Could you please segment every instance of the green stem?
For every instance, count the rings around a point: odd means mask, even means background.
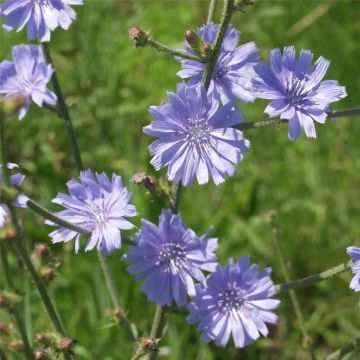
[[[217,2],[217,0],[211,0],[211,2],[209,8],[207,20],[207,24],[209,24],[209,23],[213,22],[214,18],[215,11]]]
[[[25,265],[39,293],[41,299],[47,312],[53,326],[56,331],[62,335],[66,335],[60,320],[59,316],[56,311],[46,287],[43,281],[37,272],[24,245],[22,237],[22,230],[20,226],[16,211],[10,202],[7,205],[9,209],[11,220],[16,232],[16,236],[14,243],[15,249]],[[1,149],[2,163],[6,169],[7,165],[6,152],[5,118],[3,113],[0,109],[0,139],[2,144]],[[4,172],[3,181],[5,187],[9,187],[10,183],[8,173]],[[64,359],[71,359],[70,354],[64,352]]]
[[[166,318],[167,308],[158,305],[156,309],[155,315],[153,321],[150,336],[153,339],[158,339],[162,337],[163,330],[165,326],[166,322]],[[150,355],[150,359],[152,360],[156,360],[158,356],[158,351],[153,351]]]
[[[213,73],[215,69],[218,57],[224,37],[232,16],[235,10],[234,5],[234,0],[224,0],[224,6],[221,21],[220,27],[216,37],[211,55],[206,66],[203,78],[203,82],[206,89],[209,87],[212,77]]]
[[[275,285],[277,293],[283,292],[308,286],[324,280],[326,280],[342,273],[347,270],[351,268],[352,262],[351,260],[346,263],[341,264],[317,274],[312,275],[299,279]]]
[[[60,84],[58,80],[56,71],[55,70],[51,80],[55,93],[58,98],[58,106],[61,117],[64,121],[69,136],[69,140],[76,163],[77,168],[79,172],[83,170],[83,166],[78,145],[76,135],[69,112],[62,91]],[[47,62],[55,69],[50,53],[49,48],[47,43],[41,43]]]
[[[243,130],[259,128],[275,125],[288,123],[288,119],[272,118],[270,119],[258,121],[242,123],[234,127],[240,130]],[[355,108],[353,109],[347,109],[327,112],[328,116],[334,118],[345,117],[349,116],[360,115],[360,108]]]
[[[308,344],[308,341],[310,338],[306,328],[304,319],[299,302],[294,290],[290,290],[290,298],[297,318],[299,323],[300,328],[303,338],[303,347],[308,350],[310,356],[312,360],[317,359],[311,345]],[[283,276],[286,282],[290,282],[290,276],[287,268],[285,262],[282,252],[281,246],[279,240],[279,227],[276,220],[276,216],[274,214],[272,217],[273,236],[272,237],[274,246],[280,265]]]
[[[78,145],[75,131],[73,127],[71,118],[62,91],[60,84],[57,77],[56,72],[54,72],[52,79],[54,90],[58,98],[58,107],[60,116],[65,122],[66,127],[74,158],[75,158],[77,169],[80,173],[83,169],[83,166],[81,156]],[[74,225],[64,221],[58,217],[37,204],[33,200],[29,200],[28,207],[37,212],[41,215],[49,220],[73,230],[82,233],[91,234],[88,230]],[[114,306],[119,308],[116,293],[115,284],[112,278],[111,272],[105,257],[104,259],[100,253],[99,259],[107,287]],[[131,338],[136,338],[136,330],[132,328],[126,319],[121,322],[124,326],[125,330],[129,335],[131,332]],[[53,68],[55,68],[52,60],[48,46],[46,43],[41,43],[48,63],[52,64]],[[122,240],[126,243],[126,238]]]
[[[326,357],[326,360],[334,360],[341,359],[347,354],[354,351],[355,350],[360,346],[360,338],[357,338],[353,340],[352,341],[342,348],[330,354]]]
[[[149,45],[153,47],[157,50],[161,52],[163,52],[171,56],[176,57],[180,57],[185,59],[197,61],[202,63],[206,63],[206,59],[200,57],[195,55],[189,54],[180,50],[176,50],[169,47],[157,41],[150,37],[149,36],[147,43]]]
[[[25,325],[16,307],[10,308],[10,312],[14,318],[24,345],[24,354],[26,358],[30,360],[34,360],[35,358],[33,354],[31,346],[26,332]],[[10,274],[11,273],[7,259],[7,251],[6,246],[3,239],[0,239],[0,254],[3,271],[7,287],[12,291],[16,290]]]
[[[131,341],[137,341],[137,335],[136,331],[127,318],[125,310],[121,307],[116,293],[116,289],[113,278],[111,275],[110,270],[108,266],[104,255],[98,250],[98,255],[100,264],[103,272],[107,287],[110,293],[111,298],[113,305],[116,309],[120,310],[121,314],[121,322],[128,336]]]

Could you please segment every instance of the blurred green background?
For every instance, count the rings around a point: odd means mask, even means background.
[[[192,185],[183,192],[180,211],[187,224],[200,235],[214,225],[213,235],[219,238],[218,258],[223,265],[229,258],[250,255],[253,262],[273,267],[273,279],[276,283],[284,281],[274,249],[268,215],[270,209],[277,210],[281,231],[280,241],[290,274],[293,279],[318,272],[348,260],[344,248],[355,244],[360,245],[360,141],[360,120],[358,116],[327,121],[326,125],[317,125],[317,140],[306,139],[304,135],[294,144],[287,139],[287,126],[280,126],[247,131],[246,136],[253,144],[234,176],[217,188],[211,183],[204,186]],[[181,48],[185,29],[195,29],[206,21],[208,1],[137,1],[85,0],[85,6],[75,8],[78,18],[69,31],[58,30],[53,33],[50,46],[62,86],[67,98],[86,168],[121,174],[133,194],[133,201],[140,213],[136,225],[142,216],[156,223],[162,204],[154,201],[144,189],[128,182],[132,175],[142,171],[158,177],[150,165],[147,147],[153,139],[142,133],[142,127],[152,121],[147,108],[166,100],[166,92],[174,90],[179,79],[175,73],[181,68],[176,61],[150,48],[135,49],[127,36],[128,28],[137,24],[148,30],[156,39],[174,48]],[[263,58],[267,60],[269,49],[294,44],[297,49],[311,49],[317,57],[322,55],[332,61],[326,79],[336,79],[347,88],[349,96],[331,108],[342,109],[360,106],[360,1],[288,1],[262,0],[247,9],[246,14],[236,13],[231,23],[242,32],[242,43],[255,41]],[[50,288],[69,335],[78,341],[74,350],[79,359],[129,359],[133,349],[122,329],[115,325],[104,314],[111,305],[95,252],[74,254],[74,243],[51,246],[51,250],[62,263]],[[15,111],[7,111],[9,159],[18,163],[27,177],[24,187],[33,197],[52,210],[59,209],[49,202],[58,192],[66,192],[65,181],[77,176],[63,122],[51,113],[33,106],[23,122],[18,122]],[[279,324],[271,329],[270,336],[243,350],[236,350],[231,342],[224,350],[201,343],[196,327],[187,325],[185,310],[169,316],[162,346],[162,359],[308,359],[310,354],[302,347],[302,337],[288,293],[280,294]],[[316,355],[321,358],[360,335],[359,296],[347,287],[352,275],[348,272],[337,278],[297,291],[306,326],[314,346]],[[137,324],[141,334],[149,334],[155,305],[147,303],[145,296],[126,270],[127,264],[118,261],[126,249],[121,250],[108,257],[117,285],[130,319]],[[35,290],[22,267],[12,259],[12,265],[19,287],[26,290],[24,310],[31,337],[37,332],[51,331],[49,322]],[[36,243],[50,243],[48,226],[41,226],[44,220],[25,210],[24,215],[25,227],[30,239],[27,245],[30,252]],[[27,41],[24,34],[2,32],[0,59],[10,59],[10,46]],[[240,105],[248,121],[263,119],[267,101],[258,100],[254,104]],[[220,0],[215,17],[219,21],[221,9]],[[20,358],[9,352],[9,358]]]

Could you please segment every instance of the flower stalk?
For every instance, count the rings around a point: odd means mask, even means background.
[[[350,353],[356,350],[360,345],[360,338],[357,338],[353,340],[352,341],[342,348],[330,354],[326,357],[326,360],[338,360],[343,359],[345,355]]]
[[[207,19],[207,24],[213,22],[216,8],[217,2],[217,0],[211,0],[211,2],[209,6],[208,14]]]
[[[292,281],[287,282],[275,285],[276,290],[278,293],[304,287],[309,286],[321,281],[326,280],[338,275],[351,268],[352,264],[351,260],[346,263],[343,263],[317,274],[312,275]]]
[[[270,118],[270,119],[258,121],[242,123],[234,127],[240,130],[254,129],[259,128],[275,125],[288,123],[287,119],[274,118]],[[351,109],[348,109],[332,111],[327,112],[328,117],[336,118],[343,117],[351,116],[360,115],[360,108],[355,108]]]
[[[76,133],[73,126],[69,111],[64,98],[62,90],[55,71],[52,78],[52,83],[56,94],[58,98],[58,115],[64,120],[66,127],[73,155],[75,159],[77,169],[80,173],[84,169],[77,141]],[[126,318],[124,310],[120,308],[114,281],[112,277],[111,271],[104,255],[98,250],[98,258],[113,305],[116,309],[120,309],[124,315],[120,323],[123,325],[130,339],[136,340],[136,328],[130,324]],[[91,234],[89,230],[75,226],[75,225],[67,222],[53,214],[32,200],[28,200],[28,207],[42,216],[49,220],[73,230],[86,234]],[[43,50],[48,63],[50,63],[53,67],[55,69],[47,43],[42,43]]]

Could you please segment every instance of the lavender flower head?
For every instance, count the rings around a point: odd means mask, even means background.
[[[59,26],[66,30],[69,28],[72,22],[76,18],[76,14],[72,8],[68,5],[82,5],[84,0],[7,0],[2,4],[0,6],[0,16],[4,16],[5,20],[3,26],[7,31],[11,31],[17,28],[19,32],[27,25],[27,35],[29,40],[33,40],[39,38],[41,42],[45,42],[50,41],[51,31],[55,30]]]
[[[250,42],[237,48],[240,38],[240,32],[231,27],[229,27],[225,35],[220,51],[215,70],[214,70],[209,89],[216,97],[221,99],[222,103],[233,102],[238,99],[244,102],[250,102],[254,101],[255,97],[251,92],[251,77],[254,76],[254,66],[258,61],[258,51],[254,42]],[[183,79],[191,78],[189,84],[193,85],[201,82],[205,69],[205,64],[197,61],[178,58],[183,68],[176,74]],[[198,35],[204,42],[210,45],[214,45],[219,25],[211,23],[198,29]],[[185,41],[184,48],[186,52],[194,55],[195,53]]]
[[[93,250],[96,247],[106,255],[121,247],[121,237],[120,230],[129,230],[135,226],[125,219],[127,217],[135,217],[137,213],[134,205],[128,204],[132,194],[123,186],[121,177],[113,174],[111,182],[105,173],[98,174],[88,170],[80,173],[80,183],[73,179],[68,182],[67,185],[70,195],[59,193],[53,202],[63,206],[67,209],[56,214],[61,218],[92,232],[86,246],[85,251]],[[76,237],[75,246],[75,250],[77,254],[80,247],[79,239],[82,234],[73,230],[62,227],[50,233],[53,243],[67,242]],[[50,222],[46,222],[51,225],[57,225]]]
[[[163,306],[166,305],[170,306],[174,300],[178,306],[184,306],[186,302],[186,295],[195,296],[194,280],[204,282],[205,278],[201,270],[214,271],[217,265],[217,261],[213,252],[217,249],[217,238],[207,239],[207,234],[198,238],[195,233],[184,225],[180,216],[174,214],[169,210],[163,210],[159,219],[159,227],[142,218],[143,226],[136,239],[136,245],[132,246],[128,254],[123,256],[122,260],[133,263],[127,270],[132,274],[140,274],[135,281],[145,280],[141,290],[147,294],[148,300]]]
[[[226,176],[232,176],[235,171],[234,164],[238,164],[243,158],[242,153],[248,150],[250,142],[243,138],[242,132],[231,127],[242,122],[242,115],[231,103],[219,108],[219,101],[208,95],[203,85],[189,86],[184,83],[179,83],[176,94],[168,93],[169,102],[156,106],[150,107],[150,114],[154,117],[154,121],[144,128],[144,133],[159,138],[148,147],[153,157],[151,163],[157,171],[164,167],[168,166],[167,175],[170,180],[187,186],[191,184],[196,177],[199,184],[207,183],[210,175],[217,185],[223,182]]]
[[[189,323],[199,322],[198,330],[202,332],[201,339],[207,343],[213,339],[217,346],[225,347],[231,335],[237,348],[241,348],[255,342],[261,335],[268,336],[268,330],[265,323],[276,324],[277,316],[272,310],[278,307],[280,301],[269,298],[276,293],[274,285],[270,277],[271,271],[270,267],[261,271],[257,265],[251,265],[248,257],[242,257],[235,264],[231,258],[225,268],[218,267],[216,271],[207,277],[207,285],[200,284],[196,286],[196,296],[188,306],[190,313],[187,319]]]
[[[47,89],[47,85],[51,78],[54,71],[51,65],[46,63],[40,46],[30,45],[19,45],[12,48],[13,61],[4,60],[0,64],[0,94],[4,94],[6,99],[19,99],[23,100],[23,105],[20,109],[19,114],[19,120],[22,120],[27,113],[31,100],[41,107],[45,103],[51,105],[55,105],[57,100],[56,96],[51,90]]]
[[[20,173],[17,173],[10,176],[10,184],[15,187],[20,187],[25,178],[25,176]],[[6,219],[8,218],[9,214],[9,209],[7,205],[5,204],[1,204],[0,202],[0,227],[3,227]],[[27,197],[23,195],[17,195],[13,202],[13,206],[18,207],[26,207]],[[7,166],[9,170],[13,169],[18,168],[18,165],[14,163],[7,163]],[[2,167],[0,164],[0,185],[4,184],[3,183],[2,171]]]
[[[279,49],[270,50],[270,59],[271,67],[261,61],[254,69],[258,76],[253,79],[253,92],[257,97],[272,100],[264,111],[271,117],[275,117],[280,116],[280,119],[289,119],[289,130],[288,135],[290,139],[294,141],[299,137],[303,129],[307,137],[312,138],[316,138],[316,132],[314,122],[324,123],[327,117],[328,105],[343,98],[347,95],[345,88],[339,85],[337,81],[330,80],[322,81],[331,62],[322,57],[318,58],[312,67],[313,54],[308,50],[301,50],[300,57],[297,61],[294,47],[284,47],[283,55]]]
[[[360,247],[352,246],[347,248],[347,253],[351,258],[353,262],[352,267],[352,271],[355,275],[350,283],[349,287],[355,291],[356,292],[360,291]]]

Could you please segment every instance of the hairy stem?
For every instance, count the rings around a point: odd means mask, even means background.
[[[351,268],[352,264],[351,260],[346,263],[343,263],[337,266],[331,268],[320,273],[312,275],[292,281],[287,282],[275,285],[276,291],[278,293],[304,287],[309,286],[321,281],[326,280],[342,273],[347,270]]]
[[[121,312],[121,316],[120,320],[128,336],[130,341],[137,341],[137,335],[136,331],[128,319],[125,311],[120,305],[116,291],[116,287],[115,286],[114,281],[109,268],[107,264],[105,256],[98,250],[98,254],[100,265],[101,265],[105,280],[111,296],[112,302],[115,308]]]
[[[216,66],[217,60],[219,55],[223,40],[225,35],[232,16],[235,10],[234,5],[234,0],[224,0],[224,6],[221,21],[220,27],[216,37],[211,55],[206,66],[203,78],[203,83],[206,89],[209,87],[212,77],[214,71]]]
[[[357,338],[353,340],[352,341],[342,348],[330,354],[326,357],[326,360],[332,360],[343,359],[344,355],[348,354],[356,350],[360,345],[360,338]]]
[[[55,70],[51,80],[55,93],[58,98],[58,106],[61,117],[64,121],[69,136],[69,140],[76,163],[78,171],[83,171],[83,166],[78,145],[76,135],[69,112],[62,91],[60,84],[58,80],[56,71]],[[47,62],[55,69],[50,53],[49,48],[46,42],[41,43]]]
[[[24,354],[26,358],[30,360],[34,360],[35,358],[33,354],[31,346],[27,335],[26,328],[25,324],[20,315],[17,308],[15,306],[9,310],[12,315],[18,328],[22,341],[24,345]],[[10,291],[15,292],[16,290],[10,274],[11,272],[7,259],[7,247],[5,244],[3,239],[0,239],[0,254],[3,272],[7,287]]]
[[[217,0],[211,0],[211,1],[208,12],[207,23],[208,24],[212,22],[213,22],[214,18],[215,11],[217,3]]]
[[[280,124],[283,124],[288,123],[288,119],[272,118],[270,119],[258,121],[242,123],[234,127],[240,130],[243,130],[259,128]],[[360,108],[355,108],[351,109],[347,109],[334,111],[330,111],[327,113],[329,117],[337,118],[351,116],[360,115]]]
[[[147,44],[153,47],[159,51],[167,54],[174,57],[180,57],[185,59],[197,61],[202,63],[206,63],[206,59],[200,57],[195,55],[189,54],[183,51],[173,49],[163,44],[162,44],[150,37],[149,37],[147,41]]]

